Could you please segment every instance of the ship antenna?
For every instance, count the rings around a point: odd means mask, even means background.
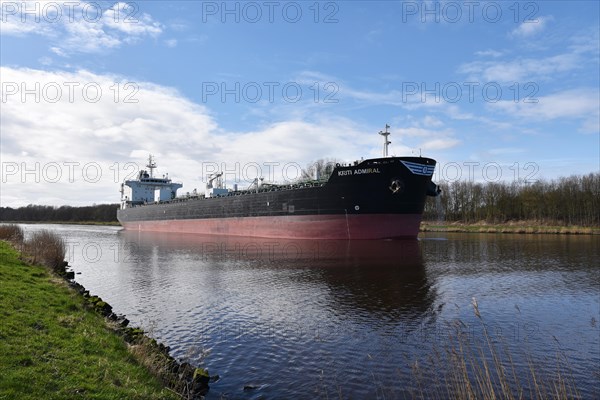
[[[385,130],[386,131],[381,131],[378,133],[384,137],[383,156],[383,157],[387,157],[388,155],[388,148],[390,143],[391,145],[391,141],[388,140],[388,137],[391,133],[387,130],[391,127],[387,124],[386,123]]]
[[[157,166],[154,160],[152,155],[150,154],[148,158],[148,164],[145,166],[150,169],[150,176],[152,179],[153,175],[153,169],[157,168]]]

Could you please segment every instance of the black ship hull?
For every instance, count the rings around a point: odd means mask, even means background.
[[[181,199],[127,208],[118,211],[118,220],[127,230],[178,232],[279,238],[352,239],[413,238],[417,236],[427,193],[435,196],[435,185],[430,181],[436,163],[433,159],[418,157],[392,157],[366,160],[355,165],[337,166],[327,182],[311,182],[295,185],[264,188],[253,191],[236,191],[220,197]]]

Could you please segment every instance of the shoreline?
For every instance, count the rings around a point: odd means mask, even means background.
[[[69,225],[85,225],[106,226],[120,226],[120,223],[117,221],[113,222],[93,221],[0,221],[0,223],[5,224],[46,224]]]
[[[566,226],[541,224],[536,221],[524,221],[512,222],[501,224],[491,224],[483,222],[472,223],[435,221],[422,221],[420,226],[419,233],[434,232],[473,233],[489,233],[498,234],[502,233],[515,234],[550,234],[573,235],[600,235],[600,227]],[[119,222],[71,221],[0,221],[3,224],[46,224],[69,225],[108,226],[121,226]]]
[[[431,232],[475,233],[512,234],[549,234],[572,235],[600,235],[600,227],[564,226],[539,224],[539,223],[524,221],[502,224],[474,223],[444,222],[425,221],[421,222],[420,233]]]

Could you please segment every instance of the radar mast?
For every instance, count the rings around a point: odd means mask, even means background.
[[[154,157],[150,154],[148,158],[148,163],[146,166],[150,171],[150,178],[154,177],[153,176],[153,169],[157,168],[157,165],[155,161],[154,162]]]
[[[392,134],[387,130],[391,127],[387,124],[385,126],[385,131],[381,131],[378,133],[384,137],[383,153],[383,157],[388,157],[388,149],[390,143],[392,142],[388,140],[389,135]]]

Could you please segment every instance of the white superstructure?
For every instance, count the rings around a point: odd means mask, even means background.
[[[127,180],[121,184],[121,209],[147,203],[169,201],[175,198],[177,190],[184,186],[180,183],[172,182],[168,175],[158,178],[153,176],[153,171],[157,166],[150,154],[146,167],[151,171],[141,170],[136,180]],[[130,189],[128,190],[124,187],[126,186]],[[128,194],[125,193],[127,190]]]

